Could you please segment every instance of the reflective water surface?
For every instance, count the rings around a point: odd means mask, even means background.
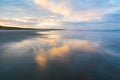
[[[118,30],[117,32],[113,31],[75,31],[64,30],[60,31],[50,31],[46,32],[34,31],[0,31],[0,80],[120,80],[120,35],[119,37],[120,32]]]

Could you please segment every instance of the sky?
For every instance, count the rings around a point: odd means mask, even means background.
[[[38,28],[58,28],[83,29],[120,29],[120,0],[0,0],[0,25],[13,26],[19,27]]]

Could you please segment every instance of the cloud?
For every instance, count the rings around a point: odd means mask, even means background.
[[[76,29],[85,30],[104,30],[105,28],[105,30],[120,29],[120,25],[119,21],[120,23],[119,17],[120,19],[120,10],[118,10],[104,15],[99,19],[95,20],[85,21],[71,22],[72,21],[66,22],[63,23],[63,27],[67,29],[69,27],[71,28],[69,29],[74,29],[78,30]]]
[[[67,3],[69,0],[64,1],[64,0],[58,0],[57,2],[56,0],[35,0],[35,3],[44,9],[47,9],[53,12],[53,13],[58,13],[58,14],[61,14],[67,16],[70,14],[70,10],[68,9],[68,7],[66,7],[67,6]],[[66,6],[65,5],[66,5]]]
[[[5,25],[11,27],[24,27],[22,28],[28,27],[35,26],[36,23],[32,22],[29,22],[23,19],[10,19],[4,18],[6,19],[0,19],[0,25]]]
[[[67,21],[75,21],[73,20],[80,21],[85,21],[95,19],[101,18],[104,15],[112,11],[113,9],[113,7],[115,7],[113,2],[110,1],[112,0],[102,0],[98,1],[94,0],[65,0],[67,1],[63,0],[34,0],[36,4],[44,9],[51,11],[52,13],[59,14],[64,16],[64,20]]]
[[[44,17],[30,17],[16,18],[11,19],[13,18],[1,18],[0,21],[0,25],[4,25],[14,27],[21,27],[26,28],[24,27],[29,28],[48,28],[54,26],[52,27],[56,26],[60,26],[61,25],[61,21],[60,23],[59,19],[55,18],[57,17],[51,16],[46,17],[48,16]]]
[[[120,10],[120,6],[119,5],[120,1],[116,0],[21,0],[17,2],[14,0],[9,1],[9,0],[0,1],[0,5],[1,13],[0,17],[1,21],[0,23],[4,25],[16,26],[29,27],[42,28],[57,28],[58,26],[62,26],[67,23],[68,24],[76,25],[77,22],[77,25],[82,26],[91,24],[90,21],[94,21],[95,20],[99,22],[98,20],[105,19],[104,17],[108,14],[109,14],[116,11]],[[115,15],[114,17],[116,17]],[[28,18],[25,18],[26,17]],[[112,20],[111,21],[112,23]]]

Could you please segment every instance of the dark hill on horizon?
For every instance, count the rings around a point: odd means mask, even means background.
[[[44,31],[55,30],[65,30],[63,29],[40,29],[30,28],[26,28],[14,27],[4,26],[0,25],[0,30],[40,30]]]

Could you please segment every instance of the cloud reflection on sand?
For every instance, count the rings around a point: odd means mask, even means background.
[[[98,53],[97,52],[99,48],[100,47],[98,43],[89,41],[88,40],[84,40],[68,39],[64,39],[58,35],[59,36],[55,35],[48,35],[50,36],[46,39],[36,37],[38,38],[34,38],[28,39],[18,42],[9,43],[5,45],[4,44],[4,49],[5,55],[10,56],[14,56],[12,55],[16,56],[21,57],[19,56],[30,55],[32,53],[34,56],[35,54],[35,62],[39,65],[40,69],[45,69],[49,62],[54,61],[52,60],[56,61],[65,63],[63,62],[68,61],[69,61],[71,56],[81,54],[85,53],[84,54]]]
[[[76,55],[82,53],[88,53],[86,54],[90,53],[88,54],[92,53],[96,53],[99,47],[98,44],[90,42],[91,41],[83,40],[78,41],[80,40],[62,40],[60,45],[59,43],[58,45],[59,41],[56,46],[47,45],[51,47],[47,49],[47,50],[43,48],[40,49],[38,55],[37,53],[36,59],[37,63],[41,65],[39,66],[43,68],[43,66],[44,68],[47,63],[47,61],[50,62],[48,61],[54,60],[59,61],[64,63],[66,61],[63,61],[68,59],[69,61],[69,57],[73,57],[70,55]]]

